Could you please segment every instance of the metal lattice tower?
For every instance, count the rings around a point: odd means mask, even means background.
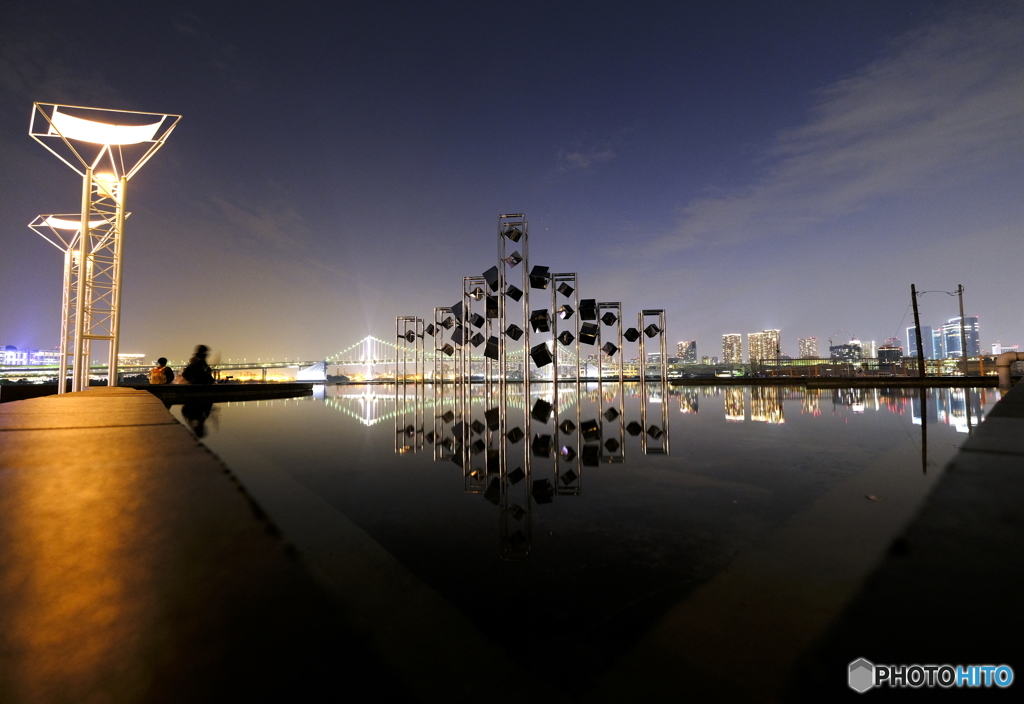
[[[108,385],[116,386],[119,343],[125,202],[128,181],[161,147],[180,119],[178,115],[104,109],[34,102],[29,131],[31,136],[83,178],[82,203],[76,250],[69,243],[64,285],[64,319],[62,323],[62,374],[70,357],[73,374],[72,390],[78,391],[88,387],[91,346],[93,341],[109,342]],[[64,383],[58,383],[58,393],[64,392]]]

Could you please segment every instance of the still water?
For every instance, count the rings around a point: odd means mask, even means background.
[[[319,386],[311,398],[240,402],[186,409],[187,422],[230,467],[239,442],[331,504],[525,666],[568,688],[588,684],[674,606],[750,555],[779,567],[795,590],[827,574],[851,593],[927,494],[952,455],[1000,396],[989,389],[870,389],[818,390],[772,387],[567,386],[533,385],[526,399],[521,386],[510,386],[504,398],[480,385],[464,392],[429,387]],[[564,666],[551,665],[564,652]]]

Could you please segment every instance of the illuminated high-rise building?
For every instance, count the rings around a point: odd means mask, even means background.
[[[677,355],[683,363],[696,363],[697,361],[696,341],[682,341],[677,343]]]
[[[818,341],[816,337],[809,337],[799,339],[799,356],[803,359],[813,359],[818,358]]]
[[[960,316],[949,320],[942,328],[942,336],[946,358],[959,358],[963,357],[960,330]],[[978,319],[976,316],[964,316],[964,324],[968,358],[980,355],[980,349]]]
[[[761,332],[753,333],[748,333],[748,357],[750,362],[756,362],[777,359],[781,356],[780,343],[780,331],[776,329],[774,330],[765,330]]]
[[[921,326],[921,336],[923,351],[923,355],[925,359],[939,359],[943,358],[940,347],[936,346],[936,337],[931,326]],[[908,342],[907,349],[907,356],[912,357],[918,357],[916,328],[912,326],[906,329]]]
[[[723,337],[723,362],[729,364],[742,364],[742,334],[725,334]]]

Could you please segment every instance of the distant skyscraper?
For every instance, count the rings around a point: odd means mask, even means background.
[[[942,328],[942,337],[944,345],[945,357],[962,357],[960,330],[960,316],[949,320]],[[967,348],[967,357],[979,356],[980,350],[978,320],[977,316],[966,316],[964,319]]]
[[[780,330],[765,330],[761,332],[753,333],[748,333],[748,355],[749,361],[755,362],[779,358],[781,353],[780,346]]]
[[[818,342],[816,337],[808,337],[799,340],[799,357],[805,359],[813,359],[818,357]]]
[[[697,359],[696,341],[682,341],[677,344],[678,356],[683,363],[696,363]]]
[[[723,362],[729,364],[742,364],[742,335],[738,334],[727,334],[723,336]]]
[[[931,326],[921,326],[921,333],[922,345],[925,359],[938,359],[942,357],[937,355],[934,332]],[[918,356],[916,337],[916,328],[912,326],[906,329],[907,333],[907,356],[914,357]]]
[[[860,341],[854,339],[849,343],[830,346],[830,355],[831,359],[841,362],[859,362],[862,358],[862,349],[860,345]]]
[[[877,345],[875,341],[871,340],[872,341],[859,342],[862,350],[862,356],[865,358],[877,358]]]

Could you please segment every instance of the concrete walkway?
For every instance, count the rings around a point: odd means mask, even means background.
[[[0,405],[0,702],[148,702],[323,701],[372,690],[381,699],[404,700],[407,692],[383,669],[338,603],[311,579],[296,552],[215,457],[205,450],[156,398],[144,391],[98,388],[83,392]]]

